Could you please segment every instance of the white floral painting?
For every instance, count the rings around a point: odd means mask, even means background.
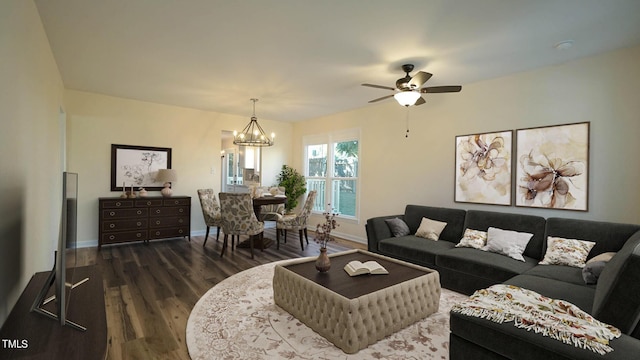
[[[456,136],[455,187],[455,202],[463,202],[502,205],[512,205],[511,183],[512,143],[513,131],[502,131],[490,133]]]
[[[148,147],[112,144],[112,158],[111,191],[122,191],[124,186],[129,189],[132,185],[134,190],[143,187],[147,190],[161,190],[164,185],[155,179],[159,169],[171,169],[171,148]]]
[[[584,211],[588,211],[588,171],[589,149],[589,122],[524,129],[516,130],[517,141],[516,206]]]

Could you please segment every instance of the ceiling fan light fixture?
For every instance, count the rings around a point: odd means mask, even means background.
[[[252,98],[250,99],[253,103],[253,114],[249,123],[241,132],[233,131],[234,137],[233,143],[236,145],[261,147],[270,146],[274,144],[273,140],[274,134],[269,138],[258,123],[255,113],[255,104],[259,99]]]
[[[394,94],[394,97],[399,104],[403,106],[410,106],[414,105],[421,95],[416,91],[407,90],[405,91],[401,91]]]

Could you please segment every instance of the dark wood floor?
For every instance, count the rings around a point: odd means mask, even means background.
[[[202,295],[217,283],[232,275],[255,266],[284,259],[319,255],[319,248],[310,235],[310,244],[302,252],[297,233],[290,231],[287,244],[281,243],[279,251],[274,245],[262,252],[254,249],[255,258],[251,260],[248,249],[237,249],[232,252],[229,246],[224,257],[220,257],[222,238],[218,243],[210,237],[204,249],[202,245],[205,237],[192,237],[191,241],[177,239],[152,242],[148,244],[138,243],[104,247],[99,251],[95,248],[79,249],[78,254],[79,266],[96,264],[103,275],[108,333],[108,350],[107,359],[189,359],[185,338],[185,330],[190,311]],[[366,248],[361,244],[338,240],[329,244],[328,253],[354,248]],[[264,236],[275,240],[275,229],[266,229]]]

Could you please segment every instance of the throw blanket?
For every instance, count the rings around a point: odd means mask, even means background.
[[[573,304],[560,300],[551,299],[532,291],[513,286],[501,284],[477,291],[467,300],[454,306],[451,311],[471,316],[487,319],[497,323],[514,321],[516,327],[534,331],[541,334],[574,346],[590,350],[602,355],[614,350],[609,345],[609,340],[620,337],[620,330],[597,320]]]

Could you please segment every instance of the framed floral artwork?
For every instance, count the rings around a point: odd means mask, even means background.
[[[517,159],[516,182],[516,206],[583,211],[588,211],[588,171],[590,122],[579,123],[523,129],[516,130],[516,153]]]
[[[171,169],[171,148],[152,147],[112,144],[111,149],[111,191],[122,191],[124,186],[129,189],[132,185],[134,190],[143,187],[147,190],[158,191],[163,188],[163,183],[157,182],[155,178],[159,169]]]
[[[512,204],[512,170],[512,146],[513,130],[488,133],[456,136],[455,185],[454,197],[455,202],[482,203],[483,204],[504,205],[508,206]]]

